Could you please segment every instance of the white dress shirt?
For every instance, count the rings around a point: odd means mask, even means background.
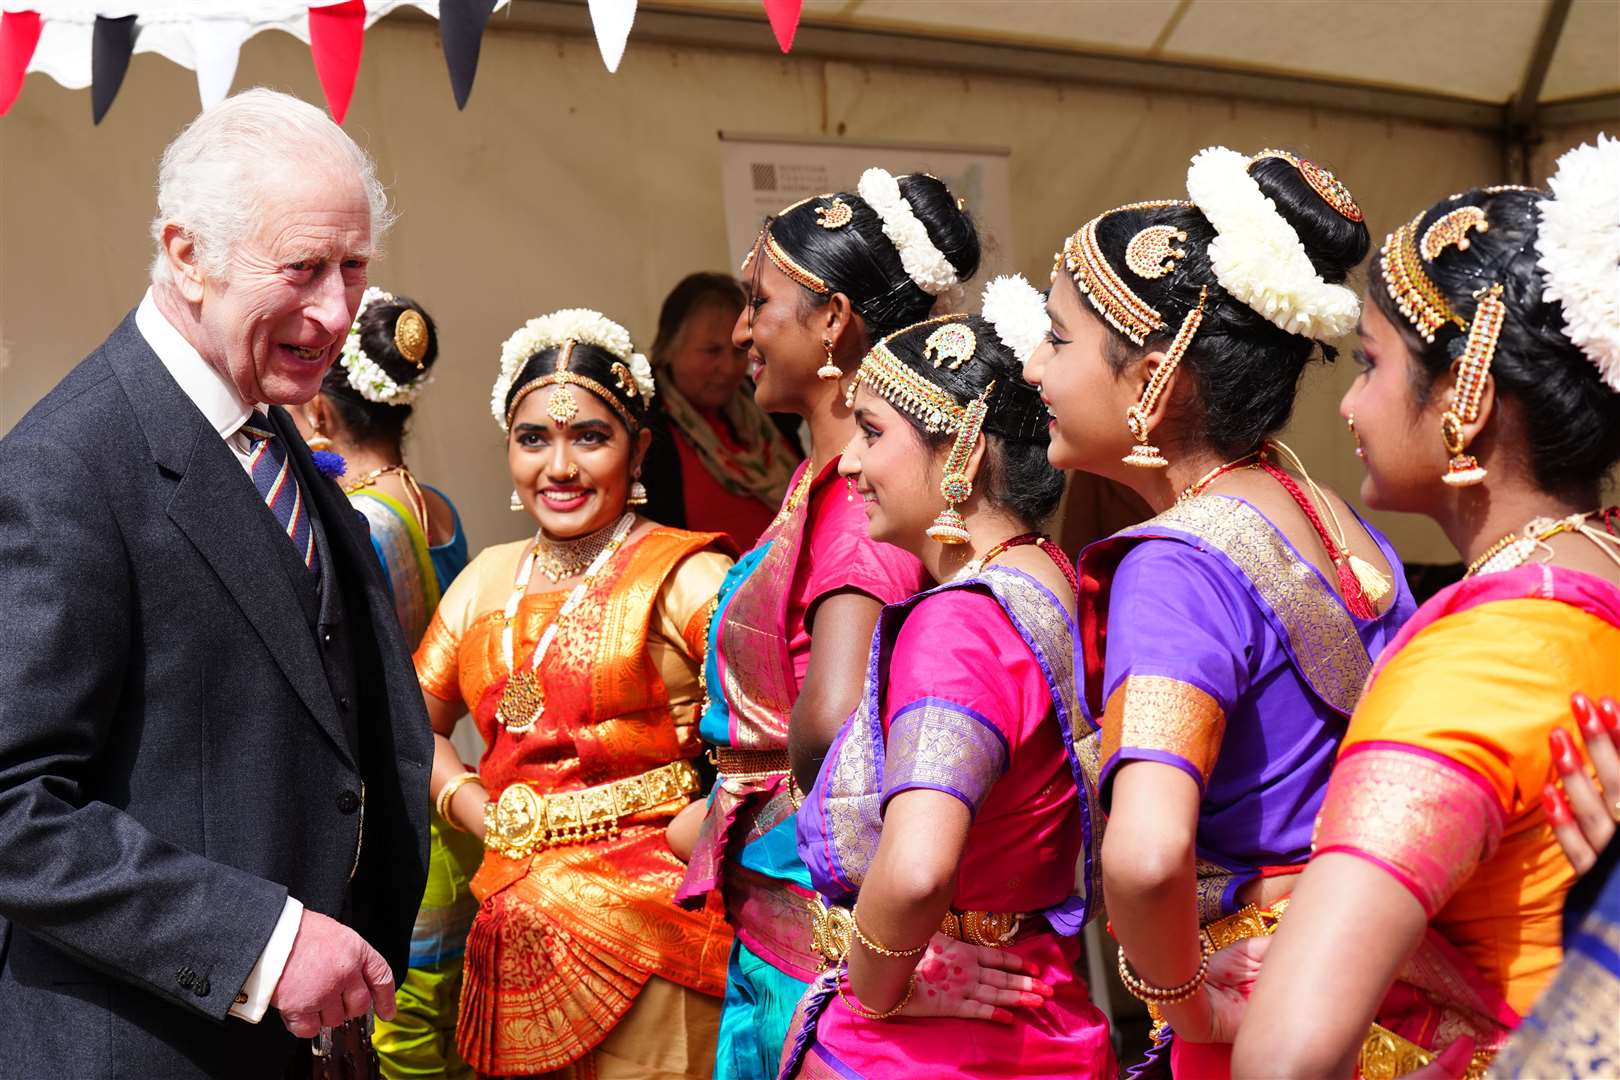
[[[257,406],[244,402],[233,385],[202,358],[200,354],[161,313],[149,288],[136,311],[136,327],[182,390],[231,449],[246,472],[251,476],[252,445],[241,429]],[[303,904],[289,895],[269,940],[236,997],[230,1013],[251,1023],[259,1023],[268,1009],[270,998],[286,965],[301,922]]]

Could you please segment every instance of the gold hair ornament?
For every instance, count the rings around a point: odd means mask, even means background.
[[[1464,206],[1453,210],[1436,219],[1424,233],[1419,244],[1419,250],[1425,260],[1432,262],[1449,247],[1454,246],[1460,251],[1466,251],[1470,246],[1469,231],[1474,230],[1483,233],[1490,229],[1485,210],[1476,206]]]
[[[1294,166],[1316,194],[1336,212],[1349,221],[1359,223],[1364,220],[1364,215],[1345,184],[1330,171],[1308,160],[1300,158],[1289,151],[1277,149],[1265,149],[1256,154],[1254,160],[1273,157],[1285,160]]]
[[[1433,343],[1438,330],[1449,322],[1460,330],[1467,330],[1470,326],[1455,312],[1424,269],[1416,239],[1417,228],[1422,218],[1421,214],[1388,235],[1380,251],[1380,267],[1387,293],[1419,335],[1427,342]]]
[[[1447,470],[1441,477],[1446,484],[1456,487],[1476,485],[1486,479],[1487,473],[1474,456],[1466,453],[1469,441],[1462,428],[1477,419],[1487,377],[1506,314],[1506,307],[1501,298],[1503,287],[1494,283],[1476,293],[1477,305],[1463,350],[1458,362],[1457,380],[1447,409],[1441,418],[1441,434],[1447,452],[1451,455]]]
[[[428,333],[425,321],[417,311],[411,308],[405,308],[400,314],[395,323],[393,336],[395,347],[404,358],[421,370],[428,347]]]
[[[614,361],[609,368],[619,390],[632,399],[640,399],[640,389],[632,373],[627,365],[619,361]]]
[[[559,357],[556,369],[525,384],[513,395],[505,420],[508,429],[522,401],[533,392],[555,384],[558,388],[546,403],[546,414],[559,425],[568,425],[579,413],[579,402],[571,387],[578,387],[594,395],[610,407],[632,433],[638,429],[638,425],[628,410],[607,387],[592,378],[566,370],[575,342],[568,339],[559,348]]]
[[[970,457],[980,435],[988,409],[988,399],[996,384],[993,380],[963,411],[952,447],[945,462],[939,489],[947,504],[925,533],[929,538],[945,545],[963,544],[971,539],[965,521],[955,506],[971,497],[973,490],[972,480],[967,471]]]
[[[829,204],[816,207],[815,211],[817,224],[824,229],[835,230],[848,225],[853,219],[853,212],[851,207],[841,199],[835,197]]]
[[[923,351],[925,359],[931,359],[934,367],[939,368],[942,364],[952,371],[958,370],[965,361],[972,358],[977,349],[977,340],[972,330],[963,323],[953,322],[942,326],[929,335],[925,342]]]
[[[1138,402],[1127,409],[1126,420],[1127,426],[1137,443],[1122,460],[1126,464],[1143,468],[1165,468],[1168,464],[1159,448],[1148,441],[1150,433],[1147,422],[1165,388],[1195,336],[1203,318],[1208,290],[1206,286],[1201,288],[1199,299],[1194,308],[1188,312],[1165,354],[1165,358],[1151,375]]]
[[[1124,205],[1090,220],[1067,240],[1054,268],[1054,275],[1060,267],[1067,270],[1079,291],[1086,296],[1093,307],[1107,322],[1137,345],[1143,345],[1149,336],[1166,328],[1166,322],[1156,309],[1132,290],[1114,269],[1103,252],[1097,238],[1098,223],[1107,216],[1124,211],[1193,206],[1188,202],[1177,200],[1155,200]]]
[[[1172,245],[1187,241],[1187,233],[1170,225],[1152,225],[1138,232],[1128,243],[1125,252],[1125,261],[1128,268],[1139,277],[1150,280],[1161,278],[1174,271],[1175,262],[1186,257],[1185,249]]]
[[[792,258],[767,229],[764,234],[763,247],[771,262],[786,276],[800,285],[820,295],[829,295],[831,291],[825,280],[805,269]]]
[[[850,383],[845,395],[846,404],[853,404],[857,388],[864,383],[887,402],[917,419],[929,434],[957,431],[967,411],[951,395],[903,362],[889,349],[885,341],[880,341],[865,357]]]

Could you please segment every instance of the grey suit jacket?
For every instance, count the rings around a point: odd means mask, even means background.
[[[317,473],[283,410],[270,410],[324,533],[324,581],[341,589],[354,671],[354,696],[334,694],[322,664],[320,639],[300,603],[272,516],[235,457],[146,344],[131,316],[0,441],[0,1078],[153,1078],[281,1076],[297,1045],[272,1009],[258,1026],[226,1015],[265,944],[290,892],[308,908],[347,920],[403,974],[411,928],[426,878],[428,776],[433,744],[417,682],[362,520],[332,482]]]

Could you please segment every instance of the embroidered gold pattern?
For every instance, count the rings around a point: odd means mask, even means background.
[[[1314,569],[1296,557],[1273,526],[1249,504],[1222,496],[1202,495],[1188,500],[1121,535],[1154,534],[1160,526],[1187,533],[1228,557],[1248,579],[1285,630],[1297,668],[1325,703],[1348,717],[1359,701],[1371,664],[1351,617]]]
[[[1396,869],[1421,891],[1419,898],[1431,916],[1442,907],[1483,861],[1493,854],[1501,838],[1501,814],[1484,790],[1458,770],[1417,753],[1398,749],[1373,748],[1350,752],[1341,758],[1334,769],[1318,821],[1312,850],[1348,848],[1363,852]]]
[[[976,718],[946,702],[934,702],[899,713],[891,723],[887,739],[883,788],[886,794],[902,786],[925,787],[963,795],[975,812],[1008,766],[1006,746],[993,730]]]
[[[1206,783],[1218,757],[1226,719],[1220,706],[1205,690],[1171,677],[1148,675],[1127,676],[1109,697],[1104,713],[1102,755],[1105,763],[1123,748],[1160,751],[1188,760]]]
[[[1518,1030],[1496,1059],[1499,1074],[1505,1077],[1595,1077],[1620,1075],[1620,989],[1620,978],[1583,951],[1566,951],[1564,963],[1533,1014]],[[1610,923],[1602,928],[1601,937],[1611,950],[1620,954],[1620,928]]]

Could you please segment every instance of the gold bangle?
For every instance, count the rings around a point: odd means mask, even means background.
[[[435,801],[435,809],[439,817],[451,827],[460,831],[469,831],[455,822],[449,814],[449,808],[455,794],[468,783],[481,782],[478,773],[471,771],[466,771],[452,778],[445,783]]]
[[[845,987],[848,977],[847,960],[840,968],[836,977],[835,985],[839,997],[847,1009],[861,1018],[872,1021],[879,1021],[887,1019],[895,1015],[905,1008],[914,994],[917,976],[915,970],[909,975],[904,995],[896,1005],[885,1011],[879,1012],[868,1009],[847,995]]]
[[[862,929],[859,922],[857,909],[851,911],[851,922],[855,938],[868,950],[878,955],[890,958],[908,958],[921,955],[927,947],[927,942],[914,948],[906,949],[891,949],[870,938]]]
[[[1206,979],[1211,953],[1206,943],[1201,943],[1201,957],[1199,965],[1193,976],[1183,983],[1174,987],[1161,987],[1148,983],[1132,971],[1123,949],[1119,948],[1117,967],[1121,982],[1132,996],[1150,1005],[1171,1005],[1187,1000],[1196,994]]]

